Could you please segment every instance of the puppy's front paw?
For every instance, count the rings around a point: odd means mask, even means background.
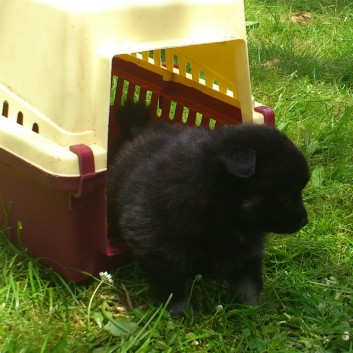
[[[253,296],[255,297],[251,297],[241,298],[243,299],[238,298],[238,302],[241,304],[255,307],[259,306],[261,302],[260,297],[261,296]]]
[[[237,284],[236,290],[236,294],[237,300],[240,304],[252,306],[259,306],[260,304],[260,299],[261,291],[256,283],[250,280],[243,280],[243,281]]]

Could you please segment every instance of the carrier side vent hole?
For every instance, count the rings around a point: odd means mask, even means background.
[[[22,125],[23,125],[23,114],[20,110],[17,115],[17,124]]]
[[[4,117],[8,117],[9,105],[10,104],[6,101],[4,101],[3,104],[2,110],[2,114]]]
[[[36,133],[39,133],[39,127],[37,123],[34,123],[32,127],[32,131]]]

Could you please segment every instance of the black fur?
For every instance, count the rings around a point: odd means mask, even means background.
[[[301,193],[309,179],[309,170],[304,156],[285,135],[274,128],[262,125],[241,125],[211,130],[154,121],[118,153],[108,172],[108,199],[109,221],[121,234],[134,253],[157,301],[165,301],[173,293],[170,309],[173,314],[179,315],[186,303],[187,281],[198,273],[208,277],[226,279],[233,285],[238,301],[244,304],[257,305],[263,288],[262,269],[265,235],[270,232],[281,233],[293,233],[302,228],[308,220]],[[134,109],[130,102],[124,110]]]

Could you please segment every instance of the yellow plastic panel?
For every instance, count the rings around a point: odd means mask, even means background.
[[[6,122],[0,117],[1,130],[0,147],[24,158],[39,167],[53,174],[76,175],[78,170],[77,158],[69,149],[70,144],[81,143],[90,146],[95,153],[96,170],[106,169],[106,159],[112,59],[115,55],[128,54],[166,48],[167,52],[192,62],[192,70],[205,73],[205,82],[199,81],[200,89],[208,89],[212,94],[221,95],[241,106],[245,121],[252,121],[253,116],[248,69],[243,0],[87,0],[83,1],[63,0],[0,0],[0,107],[5,101],[9,103],[9,117]],[[39,134],[32,133],[31,128],[35,122],[39,127]],[[18,112],[23,112],[23,125],[17,123]],[[166,67],[165,71],[174,74],[173,69]],[[51,160],[43,149],[53,154]],[[184,76],[192,84],[197,82]],[[218,92],[212,85],[218,83]],[[22,138],[15,137],[20,134],[24,130]],[[13,129],[7,126],[14,123]]]

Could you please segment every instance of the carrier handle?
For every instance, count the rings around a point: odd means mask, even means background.
[[[84,144],[78,144],[72,145],[69,148],[71,152],[75,153],[78,157],[80,173],[80,179],[78,188],[77,192],[73,193],[74,197],[79,197],[83,194],[92,191],[94,187],[94,183],[90,182],[91,180],[93,181],[96,175],[95,169],[94,156],[92,149],[88,146]]]

